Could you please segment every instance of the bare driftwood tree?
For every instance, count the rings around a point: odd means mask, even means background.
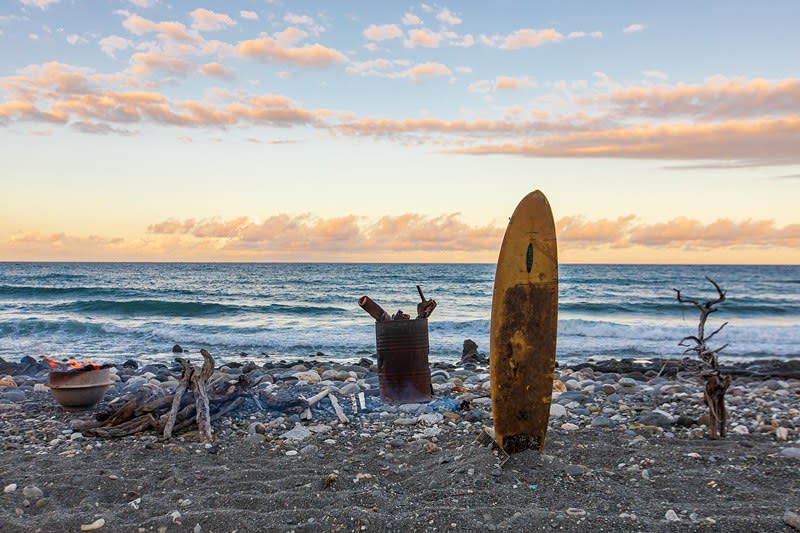
[[[722,377],[717,356],[728,344],[712,350],[707,343],[729,323],[727,321],[709,335],[705,335],[705,327],[708,316],[719,309],[715,306],[725,300],[725,293],[715,281],[710,278],[705,277],[715,287],[718,297],[702,303],[683,297],[679,289],[672,289],[676,292],[678,302],[692,304],[700,311],[697,336],[687,336],[680,341],[679,345],[687,347],[683,354],[694,352],[698,355],[702,363],[701,374],[705,381],[704,392],[704,400],[709,409],[709,438],[714,439],[726,436],[726,410],[724,400],[724,396],[731,383],[731,376]]]

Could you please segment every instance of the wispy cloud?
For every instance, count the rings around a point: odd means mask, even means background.
[[[229,15],[214,12],[204,8],[198,8],[189,13],[194,21],[192,27],[200,31],[215,31],[225,29],[236,25],[236,23]]]
[[[32,7],[36,7],[42,10],[46,9],[51,5],[59,3],[62,0],[19,0],[23,5]]]
[[[633,33],[640,32],[646,29],[647,26],[642,24],[636,23],[628,26],[623,29],[624,34],[625,33]]]

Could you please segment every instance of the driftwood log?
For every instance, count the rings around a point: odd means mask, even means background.
[[[715,287],[718,296],[705,302],[701,302],[685,298],[678,289],[673,289],[676,293],[678,302],[682,304],[686,303],[694,305],[700,312],[697,336],[687,336],[680,341],[679,345],[688,348],[682,353],[696,352],[702,364],[701,375],[705,381],[704,392],[704,400],[709,409],[709,437],[715,440],[718,436],[725,437],[727,418],[724,397],[733,379],[729,376],[722,377],[718,360],[718,354],[729,345],[726,344],[713,350],[706,344],[726,326],[727,321],[709,335],[705,335],[705,326],[709,315],[718,310],[716,305],[726,300],[725,292],[712,278],[705,277]]]
[[[186,360],[182,358],[177,358],[183,369],[179,385],[174,395],[172,405],[165,422],[163,433],[165,439],[171,439],[177,416],[181,406],[181,401],[186,390],[191,389],[195,397],[195,414],[199,432],[205,440],[210,441],[212,437],[209,402],[207,391],[207,383],[214,370],[214,359],[207,350],[201,349],[201,354],[205,360],[201,369],[193,366]]]

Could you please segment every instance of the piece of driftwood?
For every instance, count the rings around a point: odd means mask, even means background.
[[[330,401],[336,415],[340,422],[344,424],[349,424],[349,418],[345,414],[338,401],[334,394],[328,394],[328,398]]]
[[[202,368],[190,365],[188,361],[182,358],[177,359],[183,370],[179,385],[173,398],[172,406],[167,416],[163,433],[165,439],[170,439],[181,407],[181,401],[186,391],[190,389],[194,393],[195,403],[195,417],[200,435],[207,441],[212,440],[211,418],[207,388],[207,382],[213,373],[214,365],[214,359],[207,350],[201,348],[200,352],[204,359]]]
[[[716,305],[725,301],[726,297],[725,292],[712,278],[705,277],[715,287],[718,297],[702,302],[685,298],[678,289],[672,289],[676,292],[678,303],[686,303],[694,305],[700,312],[697,335],[687,336],[680,341],[679,345],[688,348],[682,353],[696,352],[702,364],[701,375],[705,381],[704,392],[704,400],[709,409],[709,437],[715,440],[718,436],[725,437],[726,433],[727,416],[724,399],[725,394],[732,381],[730,376],[722,376],[717,355],[729,345],[726,344],[713,350],[706,344],[726,326],[727,321],[709,335],[705,334],[706,322],[710,314],[717,311]]]

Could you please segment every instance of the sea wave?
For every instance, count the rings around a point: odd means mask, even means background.
[[[323,316],[340,315],[350,311],[338,307],[326,306],[310,306],[279,304],[257,305],[227,304],[208,302],[144,299],[140,300],[83,300],[54,304],[49,308],[53,311],[84,313],[93,313],[111,316],[143,316],[188,317],[231,316],[244,313],[275,314],[297,316]]]

